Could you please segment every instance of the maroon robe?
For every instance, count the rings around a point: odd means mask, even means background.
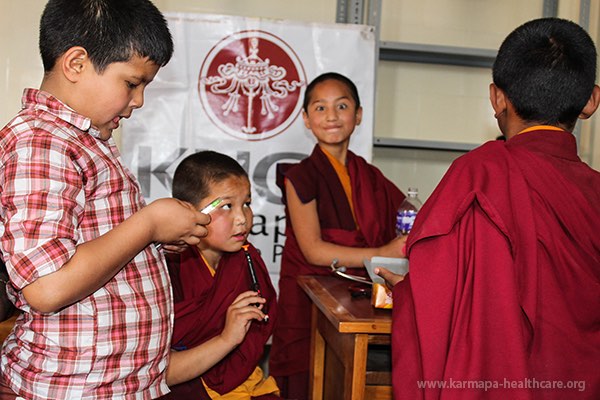
[[[307,203],[316,199],[319,219],[323,240],[345,246],[360,247],[378,247],[387,243],[395,237],[395,220],[397,209],[404,198],[402,192],[375,167],[369,164],[361,157],[349,151],[347,157],[347,167],[351,182],[354,210],[357,221],[355,223],[349,202],[337,174],[327,157],[317,144],[310,156],[297,164],[278,164],[278,186],[282,189],[284,205],[286,201],[284,179],[290,179],[302,203]],[[279,305],[285,312],[280,317],[275,328],[270,356],[270,374],[276,377],[288,376],[308,372],[309,366],[310,342],[311,301],[297,284],[297,277],[301,275],[327,275],[331,273],[328,268],[308,264],[300,249],[286,207],[286,241],[282,256],[279,290]]]
[[[250,275],[245,255],[242,250],[235,253],[224,253],[213,278],[204,261],[195,247],[191,247],[181,254],[169,254],[168,265],[173,287],[175,306],[175,319],[172,345],[174,349],[192,348],[220,334],[224,328],[227,310],[238,295],[251,289]],[[262,294],[268,300],[264,309],[269,316],[269,322],[253,321],[244,341],[223,359],[201,376],[204,382],[212,389],[221,394],[227,393],[246,381],[258,364],[263,354],[265,344],[270,336],[277,317],[276,294],[263,260],[251,244],[249,250]],[[208,398],[200,378],[172,387],[168,398],[180,400],[188,399],[195,400]]]
[[[539,130],[519,135],[505,142],[490,142],[456,160],[419,213],[408,239],[409,273],[395,288],[392,333],[394,399],[600,399],[600,393],[600,222],[600,175],[578,159],[575,139],[571,133]],[[551,389],[547,385],[575,386],[569,389]],[[419,389],[419,380],[432,387]]]

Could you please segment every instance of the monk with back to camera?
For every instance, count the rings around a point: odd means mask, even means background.
[[[382,269],[378,272],[395,286],[392,335],[394,399],[600,399],[600,234],[600,174],[580,160],[573,131],[578,118],[588,119],[596,110],[600,101],[600,88],[595,84],[597,55],[594,43],[584,29],[569,20],[545,18],[527,22],[513,31],[502,43],[493,67],[493,82],[490,86],[490,99],[499,126],[507,141],[491,141],[456,160],[418,214],[407,243],[410,270],[404,280]]]

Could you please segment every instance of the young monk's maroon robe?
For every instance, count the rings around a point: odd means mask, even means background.
[[[282,189],[284,205],[286,201],[284,179],[290,180],[302,202],[307,203],[316,199],[319,219],[323,240],[345,246],[362,247],[376,247],[384,245],[395,237],[395,220],[397,209],[404,198],[402,192],[375,167],[369,164],[362,158],[349,151],[347,157],[347,166],[352,188],[352,198],[356,220],[353,219],[351,208],[341,183],[332,165],[320,148],[316,145],[311,156],[296,164],[279,164],[278,169],[278,186]],[[299,275],[327,275],[331,273],[329,268],[309,264],[304,257],[298,245],[289,216],[286,208],[286,241],[282,256],[279,290],[279,305],[282,312],[275,328],[270,356],[270,374],[276,377],[279,384],[282,378],[303,373],[304,380],[308,379],[310,347],[310,320],[311,305],[310,300],[298,285],[296,280]],[[308,383],[300,384],[300,392],[286,393],[283,387],[282,394],[292,398],[305,398]]]
[[[225,253],[221,259],[214,278],[196,248],[191,247],[181,254],[169,254],[168,265],[173,287],[175,306],[175,318],[172,345],[174,349],[184,349],[196,346],[221,333],[224,327],[227,309],[239,294],[251,289],[251,279],[246,257],[242,250],[235,253]],[[227,393],[237,387],[247,379],[257,366],[263,354],[265,345],[272,332],[277,316],[276,294],[264,262],[254,247],[250,245],[249,250],[263,297],[268,300],[264,309],[269,316],[269,322],[253,321],[244,341],[222,360],[201,376],[204,382],[212,389],[222,394]],[[188,399],[193,400],[209,398],[199,378],[186,383],[174,386],[168,398],[180,400]]]
[[[393,334],[393,382],[395,399],[600,399],[600,221],[600,175],[578,159],[575,139],[570,133],[538,130],[516,136],[505,142],[490,142],[456,160],[420,212],[407,242],[410,267],[407,279],[394,287]],[[568,388],[552,388],[561,385]]]

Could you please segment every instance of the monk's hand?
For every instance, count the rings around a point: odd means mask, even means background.
[[[374,272],[385,280],[386,284],[390,289],[394,287],[397,283],[403,280],[404,280],[404,275],[394,273],[385,268],[381,267],[376,267],[375,269],[374,267]]]
[[[250,327],[252,320],[256,320],[263,321],[266,316],[262,311],[266,299],[260,296],[256,292],[248,291],[239,295],[228,308],[226,317],[225,326],[220,336],[233,347],[239,345],[243,340]]]

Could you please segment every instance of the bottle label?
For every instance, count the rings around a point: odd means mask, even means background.
[[[418,211],[412,210],[402,210],[397,213],[396,224],[396,231],[404,235],[408,234],[412,228],[415,219]]]

